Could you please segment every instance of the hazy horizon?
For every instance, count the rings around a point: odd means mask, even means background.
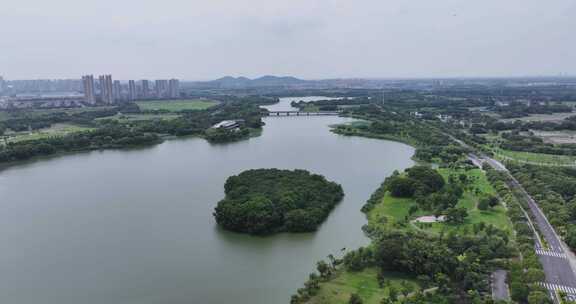
[[[63,79],[78,78],[84,74],[112,74],[116,79],[177,78],[190,81],[216,79],[227,75],[254,78],[266,75],[292,76],[304,79],[364,78],[382,79],[508,77],[576,75],[576,41],[573,37],[573,30],[576,26],[576,2],[569,0],[538,1],[534,0],[486,1],[471,3],[454,0],[427,2],[413,0],[391,1],[296,0],[282,3],[268,0],[218,0],[207,2],[177,0],[157,1],[123,1],[101,0],[97,2],[23,0],[4,4],[0,16],[0,46],[4,52],[0,59],[0,75],[7,79]]]

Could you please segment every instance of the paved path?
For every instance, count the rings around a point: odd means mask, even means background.
[[[507,272],[504,270],[497,270],[492,273],[492,295],[494,300],[497,301],[499,300],[508,301],[510,300],[510,296],[508,286],[506,282]]]

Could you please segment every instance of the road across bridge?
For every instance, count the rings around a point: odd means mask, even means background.
[[[261,113],[265,116],[339,116],[341,113],[341,111],[264,111]]]

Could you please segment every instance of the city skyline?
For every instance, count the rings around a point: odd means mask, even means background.
[[[156,79],[155,82],[153,94],[150,92],[149,80],[139,80],[137,85],[137,80],[128,80],[123,83],[119,80],[113,80],[111,74],[107,74],[98,76],[98,81],[96,86],[93,75],[85,75],[81,77],[83,94],[86,103],[93,105],[99,102],[106,104],[116,104],[128,101],[134,101],[140,98],[156,98],[160,99],[171,98],[180,98],[180,89],[179,80],[174,78],[168,79]]]

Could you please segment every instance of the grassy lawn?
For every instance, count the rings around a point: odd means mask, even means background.
[[[56,124],[49,128],[42,129],[30,132],[22,132],[7,134],[9,136],[7,140],[10,142],[18,142],[25,141],[34,140],[57,136],[63,136],[72,133],[84,131],[91,130],[91,128],[85,127],[69,124]]]
[[[521,162],[525,162],[538,164],[549,165],[576,165],[576,157],[572,156],[562,155],[556,155],[537,153],[517,151],[512,151],[500,149],[493,150],[496,155],[502,159],[509,159],[516,160]]]
[[[66,108],[44,109],[24,109],[10,112],[6,111],[0,111],[0,121],[15,118],[26,117],[30,117],[34,118],[49,114],[58,113],[76,114],[84,112],[88,112],[106,110],[113,108],[114,107],[105,106],[103,107],[94,107],[72,108]]]
[[[201,99],[193,99],[189,100],[170,100],[148,101],[137,101],[136,104],[144,111],[163,110],[173,112],[177,112],[187,110],[201,110],[206,109],[218,104],[218,102],[209,100]]]
[[[415,201],[411,198],[401,198],[393,197],[388,193],[387,193],[380,204],[376,205],[368,214],[368,219],[369,223],[379,226],[383,226],[387,228],[392,228],[405,222],[405,218],[409,215],[409,210],[411,206],[416,205]]]
[[[352,272],[340,271],[330,282],[321,283],[321,287],[317,295],[307,302],[310,304],[347,304],[351,294],[356,292],[363,300],[364,304],[379,304],[382,298],[388,297],[389,287],[379,288],[377,278],[377,270],[374,268],[369,268],[359,272]],[[414,286],[414,290],[421,288],[413,277],[399,273],[390,272],[386,274],[386,279],[390,282],[389,286],[394,286],[395,289],[399,291],[402,289],[401,281],[405,281]]]
[[[116,115],[98,118],[95,120],[105,120],[110,119],[115,120],[121,122],[140,121],[153,120],[169,120],[178,118],[180,116],[177,114],[116,114]]]
[[[409,216],[410,207],[417,204],[412,198],[400,198],[392,197],[389,193],[385,195],[381,203],[375,206],[368,214],[368,220],[370,224],[387,228],[396,228],[408,230],[419,228],[427,232],[434,233],[439,233],[443,230],[472,231],[472,225],[478,223],[483,222],[487,224],[491,224],[498,228],[511,231],[511,224],[506,214],[505,208],[501,205],[486,211],[479,210],[476,205],[480,198],[488,194],[495,194],[495,190],[490,185],[483,171],[479,169],[467,170],[457,170],[442,168],[439,171],[447,181],[450,175],[458,176],[461,174],[466,174],[467,178],[472,181],[466,188],[462,197],[456,206],[466,208],[469,214],[463,225],[453,225],[445,223],[433,223],[430,225],[408,224],[405,220],[407,216],[411,220],[424,215],[433,215],[431,211],[419,210],[413,215]]]

